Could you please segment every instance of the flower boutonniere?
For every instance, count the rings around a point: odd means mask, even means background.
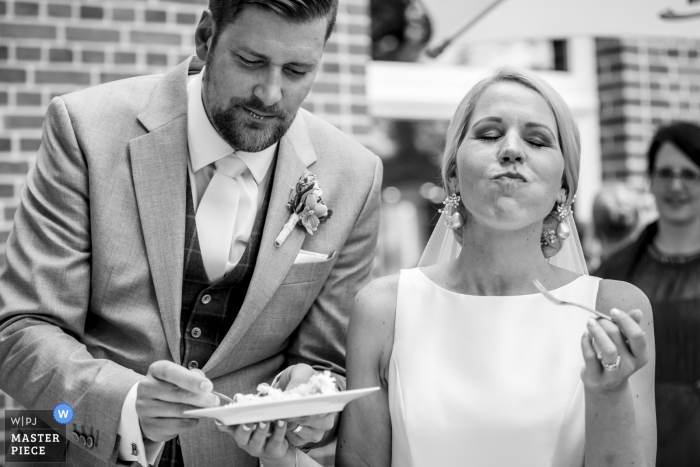
[[[303,174],[291,192],[291,199],[286,205],[292,213],[274,242],[276,247],[280,247],[296,225],[302,225],[311,236],[316,231],[319,225],[324,223],[331,218],[332,212],[324,203],[321,197],[322,191],[318,183],[315,175],[310,172],[305,170]]]

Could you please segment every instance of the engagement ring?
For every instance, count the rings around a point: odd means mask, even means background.
[[[618,369],[620,365],[621,359],[620,355],[618,355],[615,362],[613,363],[608,363],[604,362],[599,353],[599,359],[602,366],[606,371],[614,371]]]

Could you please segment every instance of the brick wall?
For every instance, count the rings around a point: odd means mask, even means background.
[[[645,186],[646,150],[655,130],[660,124],[675,120],[700,121],[700,40],[678,39],[597,39],[599,93],[601,103],[600,114],[604,179],[625,179],[641,189]]]
[[[4,261],[4,248],[27,172],[32,165],[41,140],[41,126],[47,105],[54,96],[130,76],[166,72],[194,52],[194,29],[207,0],[121,0],[107,1],[85,0],[0,0],[0,268]],[[365,94],[365,64],[370,54],[369,17],[369,0],[341,0],[336,29],[324,52],[323,66],[318,75],[312,91],[303,106],[366,144],[370,127]],[[14,407],[11,399],[0,392],[0,410]],[[0,441],[0,466],[3,461],[4,450]]]

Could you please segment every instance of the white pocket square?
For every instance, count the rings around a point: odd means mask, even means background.
[[[325,254],[319,253],[302,250],[301,249],[295,259],[293,264],[300,264],[320,262],[327,261],[332,256]]]

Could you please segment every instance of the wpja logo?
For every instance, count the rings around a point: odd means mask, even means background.
[[[73,412],[68,405],[68,409],[61,407],[62,414],[55,414],[57,408],[53,410],[6,410],[5,415],[5,459],[7,463],[15,462],[19,463],[28,462],[66,462],[66,424],[73,416]]]
[[[72,420],[74,414],[71,406],[67,404],[62,403],[57,405],[54,409],[53,416],[56,422],[64,425],[68,423]]]
[[[674,10],[673,8],[669,8],[665,11],[661,12],[659,16],[663,19],[670,20],[679,20],[695,18],[700,18],[700,0],[688,0],[688,6],[684,7],[679,10]]]

